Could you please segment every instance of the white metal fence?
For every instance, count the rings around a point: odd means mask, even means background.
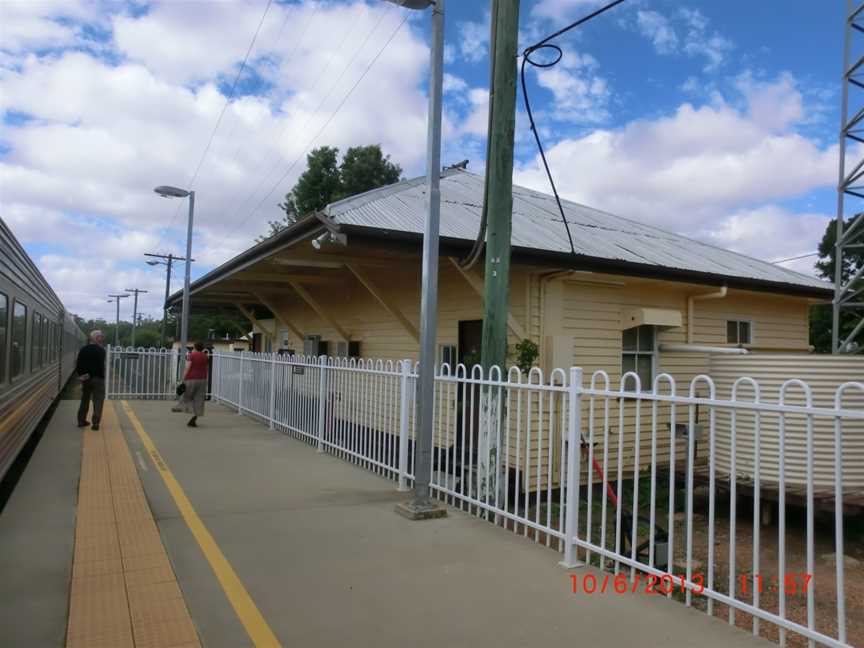
[[[107,351],[106,370],[106,398],[161,399],[174,397],[178,378],[178,351],[171,349],[164,349],[109,346]]]
[[[436,377],[432,490],[440,499],[562,552],[565,566],[588,562],[608,571],[607,577],[573,576],[573,589],[645,592],[676,598],[785,644],[789,631],[807,639],[811,645],[848,646],[843,511],[848,499],[861,496],[844,487],[844,471],[862,469],[844,462],[844,450],[864,436],[864,384],[858,381],[839,385],[829,406],[815,406],[808,384],[789,379],[777,393],[767,394],[752,378],[739,378],[729,395],[719,395],[710,376],[698,376],[682,391],[671,375],[659,374],[646,392],[635,374],[625,374],[615,387],[605,371],[584,378],[581,369],[557,370],[546,376],[536,367],[526,375],[514,367],[506,374],[444,365]],[[393,479],[405,490],[413,479],[416,366],[411,361],[391,362],[242,353],[213,354],[211,397],[314,446]],[[171,372],[171,362],[160,355],[143,361],[139,353],[139,371],[130,371],[121,358],[113,361],[124,376],[110,397],[133,397],[139,385],[145,397],[174,395],[159,377],[148,383],[147,371]],[[835,433],[830,447],[814,447],[814,424],[830,421]],[[813,474],[817,455],[823,475],[828,461],[833,472],[833,488],[816,488]],[[804,462],[804,478],[789,482],[785,462],[794,456]],[[832,549],[838,558],[828,573],[816,560],[816,550]],[[761,466],[769,461],[780,467],[769,480]],[[747,461],[738,460],[738,446],[747,443]],[[498,478],[489,482],[489,464]],[[776,520],[764,520],[776,510]]]

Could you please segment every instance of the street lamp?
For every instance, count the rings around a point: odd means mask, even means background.
[[[181,352],[185,353],[187,345],[188,337],[189,298],[190,284],[191,258],[195,192],[186,190],[171,186],[158,186],[153,190],[159,195],[165,197],[189,198],[189,205],[186,250],[184,287],[182,303],[181,336]]]
[[[432,33],[427,134],[427,178],[428,214],[424,226],[422,269],[420,365],[417,393],[419,426],[415,446],[415,475],[413,496],[410,502],[397,506],[397,512],[412,519],[423,519],[446,515],[446,509],[437,505],[428,495],[431,478],[433,417],[434,411],[434,384],[436,361],[438,270],[439,255],[441,139],[445,0],[387,0],[403,7],[421,10],[432,6]]]

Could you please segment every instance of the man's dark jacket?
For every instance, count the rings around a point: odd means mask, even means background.
[[[103,347],[97,344],[89,343],[80,349],[77,359],[76,368],[77,375],[89,374],[91,378],[105,378],[105,367],[106,353]]]

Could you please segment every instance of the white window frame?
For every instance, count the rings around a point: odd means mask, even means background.
[[[653,390],[653,383],[658,373],[659,365],[659,343],[658,339],[660,330],[660,326],[646,324],[630,328],[652,327],[653,331],[653,346],[651,351],[639,350],[638,337],[638,329],[637,333],[636,351],[625,350],[623,341],[624,331],[630,329],[622,329],[620,372],[622,377],[625,373],[623,364],[625,355],[633,355],[637,357],[635,365],[638,376],[638,356],[645,356],[647,355],[651,357],[651,379],[650,384],[640,384],[641,392],[649,392]]]
[[[755,324],[752,319],[744,318],[729,318],[725,320],[726,324],[726,328],[725,332],[726,338],[726,344],[748,346],[754,344],[755,332]],[[749,325],[749,342],[739,342],[741,341],[733,342],[729,341],[728,325],[732,322],[736,323],[736,335],[740,340],[740,324],[745,323]]]

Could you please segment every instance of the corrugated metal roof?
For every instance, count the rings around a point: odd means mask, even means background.
[[[588,257],[739,278],[830,290],[832,284],[779,266],[707,244],[651,226],[562,199],[566,218],[571,230],[577,253]],[[420,177],[364,193],[328,205],[324,213],[337,224],[409,233],[422,234],[426,210],[426,194],[425,177]],[[547,252],[568,253],[571,248],[553,196],[514,185],[513,194],[512,246]],[[477,235],[482,211],[483,177],[460,169],[443,172],[441,179],[441,237],[473,241]]]

